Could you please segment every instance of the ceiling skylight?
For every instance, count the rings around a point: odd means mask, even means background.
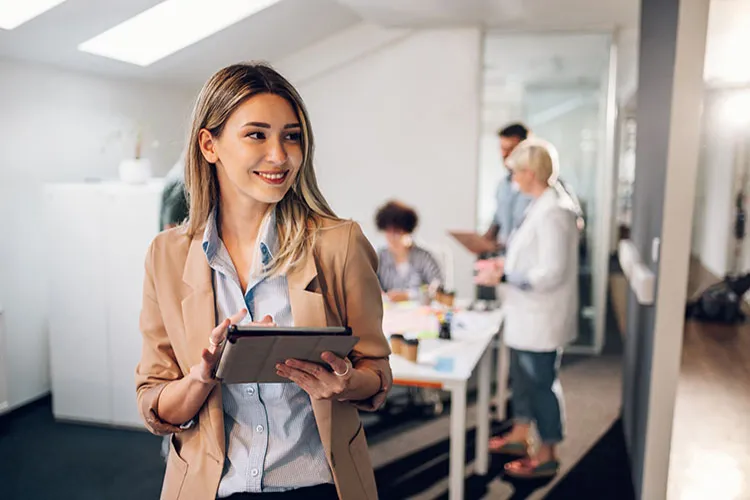
[[[0,0],[0,29],[11,30],[36,17],[58,5],[66,0]]]
[[[79,50],[145,67],[271,6],[281,0],[166,0],[78,46]]]

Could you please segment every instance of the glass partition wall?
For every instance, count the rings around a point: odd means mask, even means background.
[[[495,188],[505,171],[500,154],[497,131],[508,123],[520,121],[527,125],[533,134],[554,143],[559,153],[561,178],[576,192],[584,211],[586,226],[581,239],[580,258],[580,307],[579,336],[571,351],[596,353],[602,349],[604,339],[613,198],[614,79],[615,55],[611,34],[512,34],[487,32],[484,40],[482,113],[477,218],[480,232],[489,228],[495,209]]]

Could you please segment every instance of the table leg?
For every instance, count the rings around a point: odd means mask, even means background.
[[[498,420],[502,421],[506,419],[507,393],[510,357],[509,350],[504,343],[501,336],[498,346],[497,361],[498,379],[495,398],[495,402],[497,409],[496,416]]]
[[[449,496],[450,500],[463,500],[464,495],[465,462],[466,440],[466,412],[467,389],[465,382],[451,388],[450,445],[449,470]]]
[[[476,442],[476,463],[475,470],[478,475],[487,475],[489,468],[489,454],[490,420],[491,418],[489,406],[491,387],[491,354],[489,350],[481,358],[479,368],[478,391],[479,391],[476,412],[477,423]]]

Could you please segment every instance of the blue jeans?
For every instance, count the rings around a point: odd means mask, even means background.
[[[510,370],[512,393],[513,416],[515,421],[521,423],[535,423],[542,443],[547,444],[556,444],[563,440],[563,418],[564,411],[562,390],[558,377],[561,355],[561,351],[539,352],[522,351],[510,348]]]

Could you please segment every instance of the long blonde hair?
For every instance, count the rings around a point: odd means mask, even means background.
[[[303,160],[294,183],[282,200],[274,206],[279,247],[272,261],[266,269],[264,274],[273,276],[289,271],[311,257],[316,235],[322,224],[322,219],[337,219],[318,187],[313,165],[314,141],[308,114],[300,95],[289,82],[269,65],[262,63],[242,63],[225,67],[213,75],[206,83],[199,94],[194,108],[185,164],[185,182],[189,200],[189,215],[186,225],[186,233],[192,237],[204,230],[207,220],[219,203],[219,194],[216,166],[205,159],[199,147],[199,133],[204,128],[215,136],[220,136],[229,117],[247,99],[260,94],[272,94],[282,97],[291,105],[298,117],[302,131]]]

